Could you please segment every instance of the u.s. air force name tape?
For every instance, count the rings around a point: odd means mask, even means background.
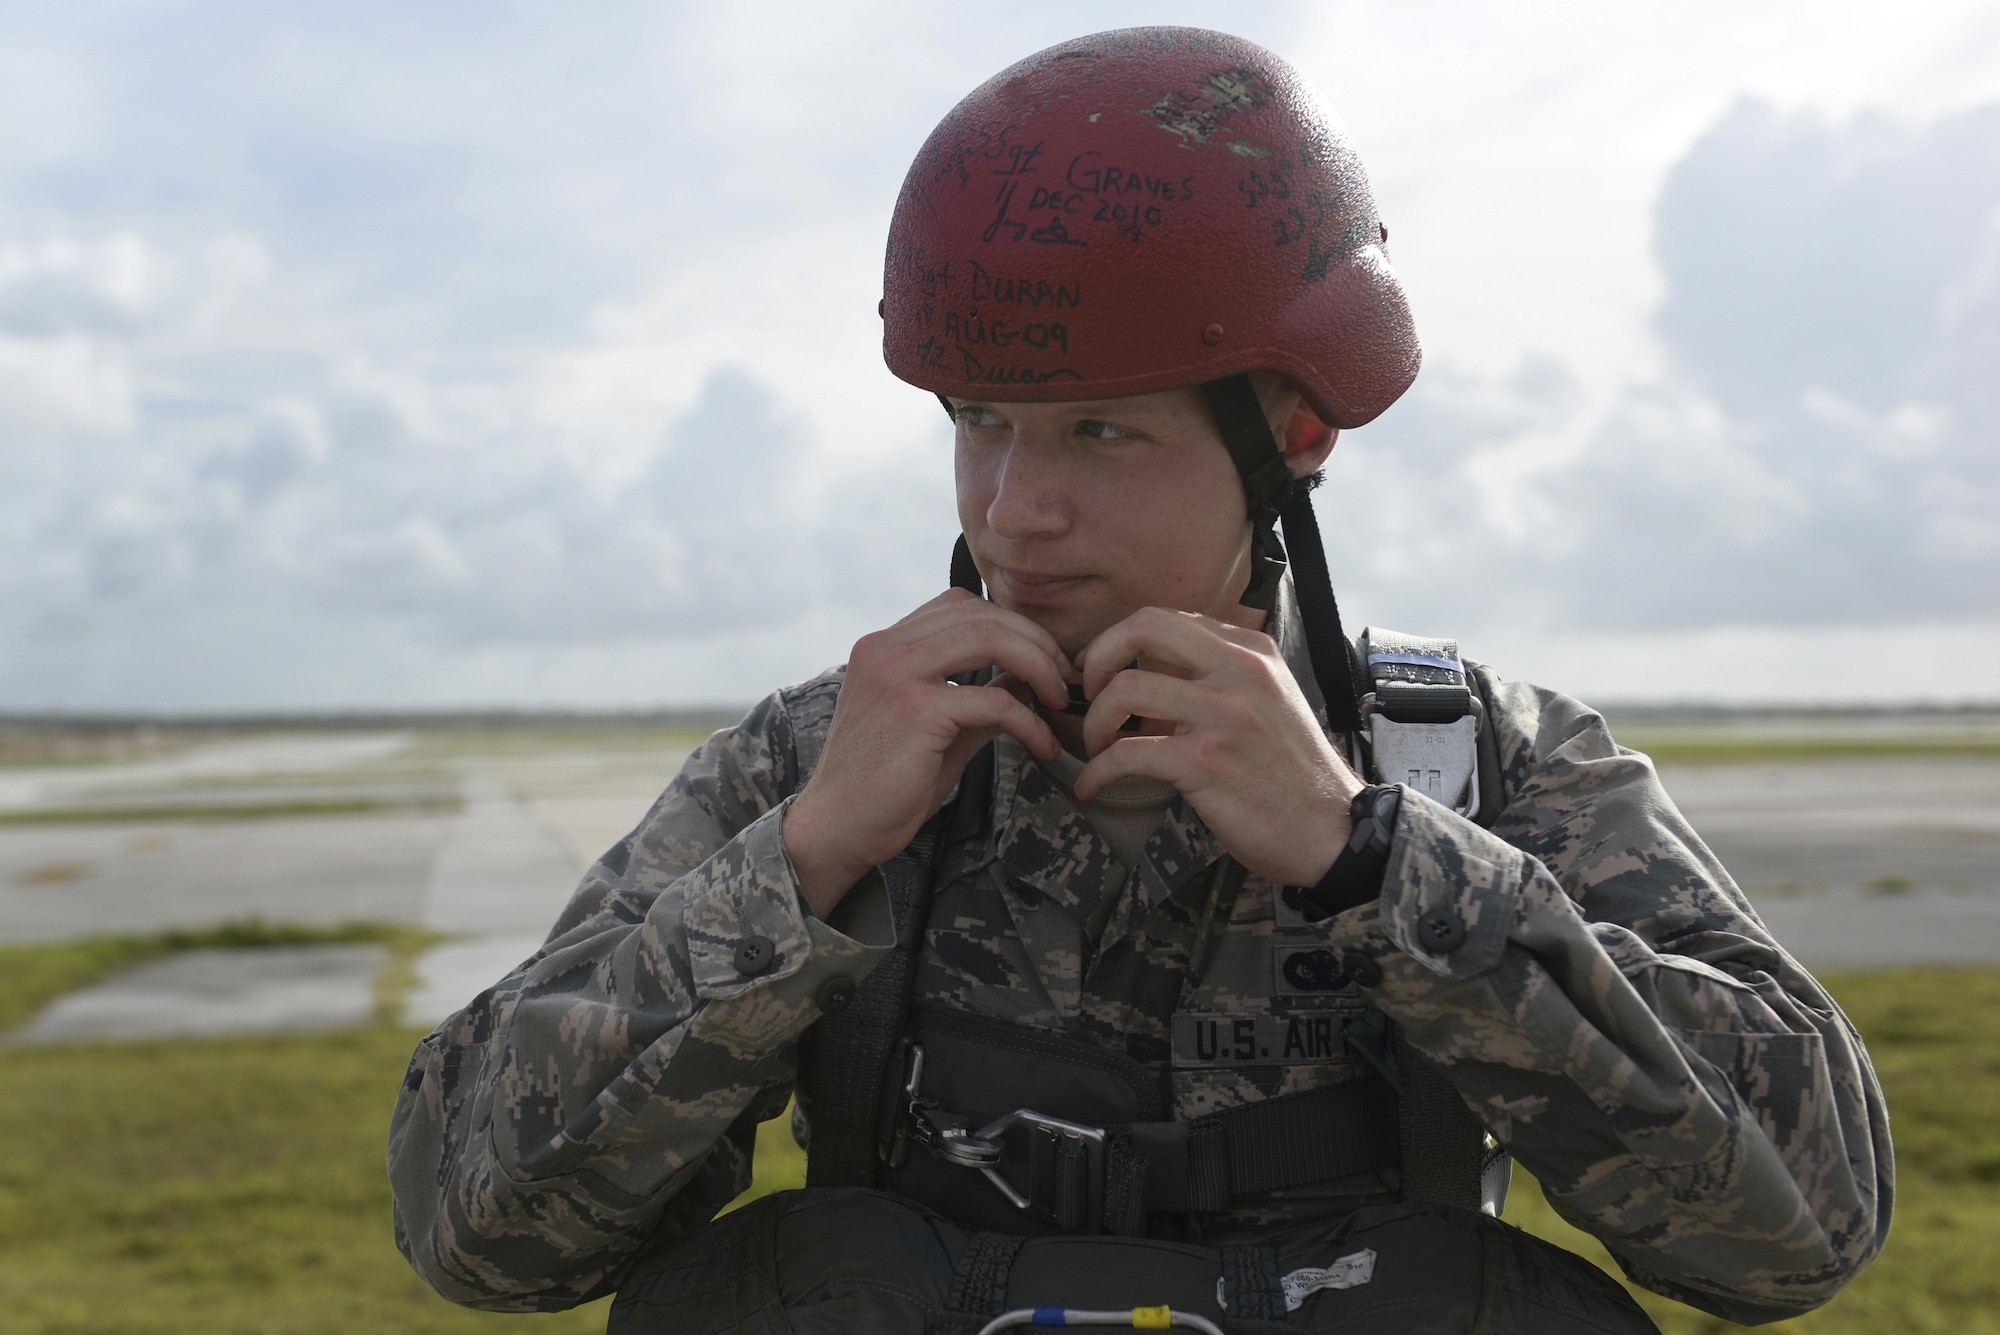
[[[1328,1011],[1291,1013],[1217,1014],[1176,1013],[1171,1019],[1174,1066],[1215,1066],[1284,1065],[1349,1060],[1341,1026],[1346,1015]]]

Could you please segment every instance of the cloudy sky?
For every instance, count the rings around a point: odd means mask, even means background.
[[[0,709],[246,709],[485,704],[647,705],[744,700],[814,671],[942,586],[952,531],[948,423],[881,367],[877,315],[882,237],[908,157],[956,98],[1018,56],[1086,30],[1142,22],[1214,23],[1212,4],[332,4],[12,2],[0,9]],[[2000,18],[1989,2],[1319,3],[1231,5],[1234,30],[1285,53],[1325,89],[1368,161],[1426,345],[1425,372],[1402,404],[1342,442],[1320,507],[1348,619],[1457,636],[1474,656],[1590,698],[1869,699],[2000,697]]]

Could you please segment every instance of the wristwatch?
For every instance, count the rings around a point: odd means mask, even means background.
[[[1284,900],[1310,921],[1319,921],[1373,899],[1379,894],[1400,806],[1401,789],[1393,785],[1376,785],[1364,788],[1349,804],[1354,828],[1349,841],[1322,879],[1312,887],[1285,887]]]

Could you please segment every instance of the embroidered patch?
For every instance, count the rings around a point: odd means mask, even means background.
[[[1296,1311],[1311,1294],[1323,1290],[1340,1290],[1370,1283],[1377,1255],[1371,1248],[1339,1258],[1326,1268],[1302,1268],[1284,1275],[1280,1281],[1287,1311]]]
[[[1280,944],[1273,946],[1274,991],[1280,995],[1315,995],[1336,992],[1346,987],[1348,982],[1333,951],[1321,945]]]
[[[1202,1066],[1219,1067],[1333,1062],[1348,1058],[1341,1022],[1344,1016],[1331,1010],[1290,1015],[1217,1015],[1178,1013],[1172,1017],[1173,1058],[1175,1067]]]

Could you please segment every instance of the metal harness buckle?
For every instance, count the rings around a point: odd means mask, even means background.
[[[1470,689],[1467,674],[1453,641],[1423,640],[1370,626],[1361,639],[1372,689],[1360,700],[1360,711],[1376,771],[1382,782],[1404,784],[1467,817],[1473,817],[1481,805],[1478,765],[1478,735],[1486,720],[1479,696]]]
[[[1005,1146],[983,1133],[971,1134],[965,1117],[944,1110],[936,1100],[921,1097],[920,1091],[924,1065],[924,1052],[921,1044],[911,1043],[909,1047],[908,1073],[905,1083],[905,1131],[908,1139],[922,1145],[943,1160],[957,1166],[988,1170],[999,1162]]]
[[[905,1086],[905,1124],[907,1137],[950,1165],[979,1170],[1016,1210],[1032,1213],[1038,1209],[1038,1187],[1059,1198],[1063,1180],[1057,1166],[1063,1157],[1083,1156],[1083,1218],[1073,1222],[1095,1229],[1103,1218],[1105,1128],[1074,1123],[1026,1108],[1017,1108],[972,1131],[965,1117],[920,1094],[925,1058],[921,1044],[910,1043]],[[1030,1193],[1023,1194],[998,1170],[1006,1148],[1002,1137],[1019,1126],[1029,1129]],[[1040,1204],[1061,1222],[1063,1213],[1058,1200]]]

